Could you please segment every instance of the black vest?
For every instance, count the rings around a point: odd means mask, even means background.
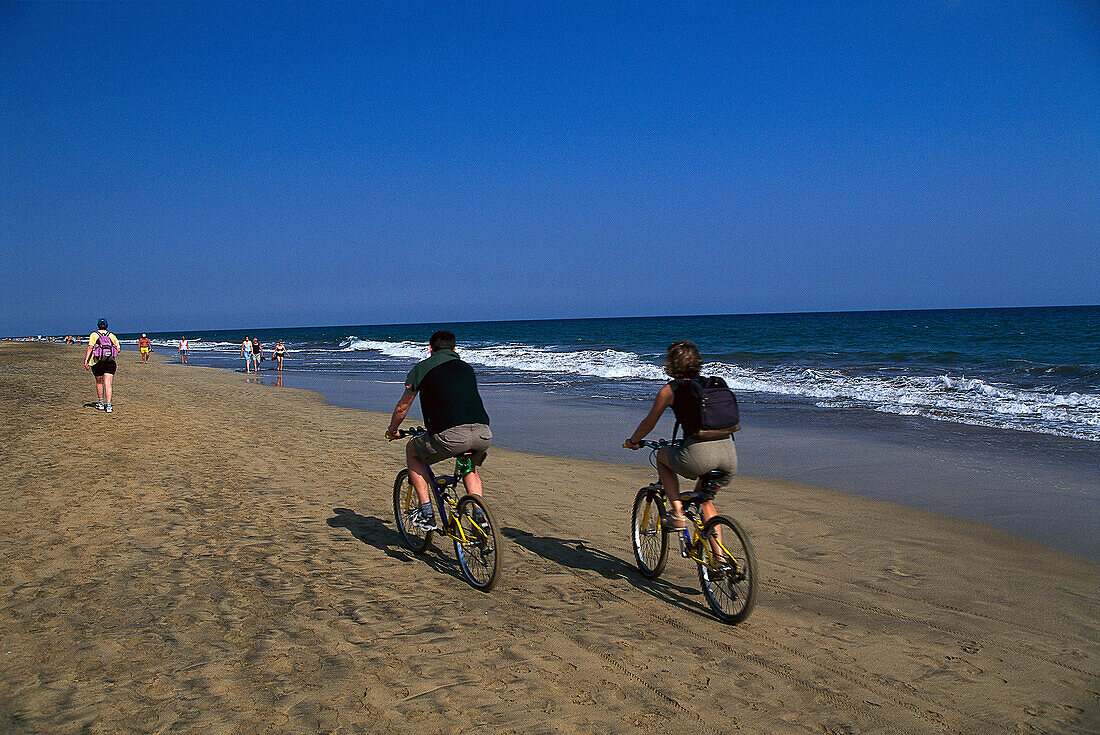
[[[466,424],[490,424],[478,391],[474,370],[465,362],[456,359],[447,361],[431,369],[421,381],[418,392],[426,427],[429,433],[436,434],[455,426]]]

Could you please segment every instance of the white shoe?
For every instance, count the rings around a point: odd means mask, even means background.
[[[409,516],[410,525],[421,531],[432,531],[437,530],[434,520],[434,516],[427,516],[417,509]]]
[[[106,405],[105,403],[105,409],[104,409],[106,413],[111,413],[113,412],[113,408],[111,403],[107,403]]]

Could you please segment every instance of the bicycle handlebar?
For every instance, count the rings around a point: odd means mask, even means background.
[[[400,429],[391,437],[387,437],[387,441],[394,441],[398,439],[413,436],[420,436],[426,434],[427,430],[423,427],[417,427],[408,430]]]
[[[680,440],[674,440],[672,441],[663,439],[658,441],[644,440],[637,442],[641,447],[653,449],[657,449],[668,446],[672,446],[680,443]],[[625,442],[621,445],[628,450],[632,448]]]

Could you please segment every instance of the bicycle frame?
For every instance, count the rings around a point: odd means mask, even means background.
[[[433,472],[430,465],[425,464],[427,479],[433,495],[440,510],[441,531],[444,535],[464,543],[470,540],[462,527],[460,523],[453,523],[452,505],[458,500],[448,497],[448,491],[456,489],[463,476],[473,470],[469,463],[469,457],[455,457],[455,467],[454,474],[436,476]]]
[[[725,476],[721,471],[702,475],[693,490],[679,493],[678,498],[688,522],[683,530],[666,529],[667,494],[661,481],[654,482],[638,491],[633,504],[631,534],[635,558],[642,574],[651,580],[659,577],[666,564],[670,537],[675,536],[679,542],[681,556],[696,563],[701,587],[708,604],[720,621],[736,624],[749,615],[755,603],[757,575],[752,547],[744,531],[734,519],[714,512],[703,519],[703,505],[714,499],[715,493]],[[644,441],[636,443],[654,450],[650,463],[656,466],[655,455],[660,448],[674,445],[668,441]]]

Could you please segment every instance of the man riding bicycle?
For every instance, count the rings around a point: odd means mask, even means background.
[[[473,470],[462,478],[468,494],[481,496],[482,484],[477,468],[483,463],[492,438],[488,418],[478,391],[476,377],[472,368],[458,356],[454,349],[456,342],[455,334],[446,330],[438,330],[429,339],[430,356],[413,367],[405,380],[405,391],[395,407],[386,435],[390,441],[399,437],[398,430],[418,394],[427,433],[413,438],[406,444],[406,457],[409,476],[420,502],[420,509],[410,520],[418,529],[435,530],[434,516],[427,476],[427,466],[469,452],[473,452]]]

